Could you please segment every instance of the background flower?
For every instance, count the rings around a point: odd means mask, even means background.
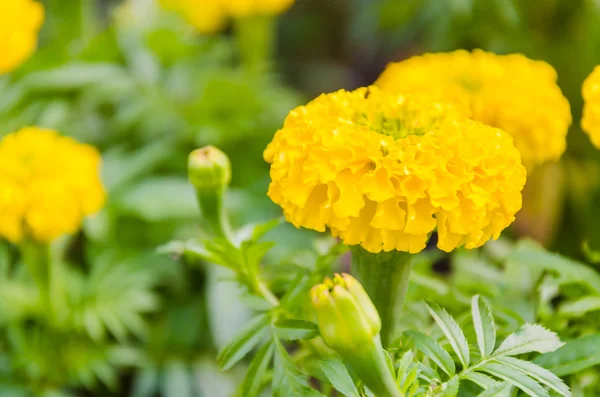
[[[84,216],[98,212],[104,203],[105,197],[99,174],[100,155],[96,149],[88,145],[80,144],[70,138],[60,136],[57,132],[33,127],[29,127],[7,135],[0,142],[0,236],[17,243],[30,234],[36,240],[45,242],[50,241],[63,234],[76,232],[80,225]]]
[[[431,232],[437,227],[439,234],[438,248],[449,251],[462,244],[471,249],[480,246],[492,237],[497,238],[502,230],[512,222],[521,205],[521,191],[525,181],[525,170],[510,137],[500,130],[469,120],[452,108],[423,98],[386,94],[371,86],[351,92],[341,91],[319,97],[307,105],[293,110],[265,152],[265,160],[272,164],[269,197],[283,208],[286,218],[296,226],[323,231],[328,228],[348,245],[359,244],[370,252],[395,250],[417,252],[424,248]]]
[[[454,103],[469,109],[473,119],[506,131],[514,138],[515,144],[521,153],[525,165],[532,166],[550,160],[557,160],[566,149],[566,135],[571,122],[570,105],[556,84],[557,76],[555,70],[545,62],[531,60],[520,54],[500,55],[478,50],[471,52],[460,50],[449,53],[438,53],[412,57],[404,61],[390,64],[375,83],[382,89],[393,93],[426,91],[438,99]]]
[[[0,55],[0,74],[10,72],[19,66],[32,55],[36,48],[38,39],[37,35],[42,25],[44,17],[44,10],[42,5],[36,1],[30,0],[10,0],[0,2]]]
[[[593,71],[586,79],[583,85],[582,90],[583,97],[585,102],[583,110],[583,115],[581,123],[583,129],[589,136],[593,144],[598,148],[600,148],[600,67],[597,66]]]

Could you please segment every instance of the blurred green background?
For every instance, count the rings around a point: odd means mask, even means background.
[[[4,326],[0,354],[0,396],[41,394],[53,395],[215,397],[234,395],[244,370],[222,373],[213,358],[248,316],[248,309],[230,297],[237,292],[231,284],[217,282],[228,274],[211,267],[191,267],[156,252],[156,248],[173,238],[194,237],[199,219],[194,194],[186,179],[187,154],[194,148],[210,144],[226,150],[233,163],[233,181],[227,204],[235,226],[279,216],[279,209],[267,199],[268,169],[261,154],[288,111],[322,93],[372,84],[387,63],[421,53],[479,48],[499,53],[520,52],[531,58],[549,61],[558,71],[560,87],[571,103],[574,122],[568,137],[568,149],[559,164],[551,164],[539,170],[537,196],[527,198],[521,221],[507,233],[514,236],[533,236],[551,249],[592,264],[593,255],[582,247],[600,247],[600,156],[580,129],[582,82],[600,60],[600,2],[593,0],[297,0],[290,10],[278,17],[274,57],[257,70],[249,70],[240,59],[239,38],[231,27],[216,35],[201,36],[178,15],[162,11],[152,0],[45,0],[46,16],[37,53],[18,70],[0,78],[0,135],[33,124],[54,129],[100,148],[104,159],[103,177],[110,199],[104,211],[86,221],[83,232],[63,247],[68,263],[64,286],[71,298],[72,325],[47,327],[35,304],[35,294],[6,269],[17,254],[13,246],[1,245],[0,325]],[[269,263],[281,262],[312,246],[315,235],[287,226],[270,237],[279,243],[269,256]],[[27,321],[38,321],[45,326],[29,327]]]

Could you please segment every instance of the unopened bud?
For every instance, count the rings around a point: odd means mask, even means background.
[[[335,275],[334,280],[326,279],[323,284],[316,285],[311,291],[311,296],[321,334],[325,342],[334,350],[343,350],[354,349],[359,346],[372,342],[374,337],[378,335],[381,328],[381,321],[376,309],[363,288],[351,275]]]
[[[191,183],[197,190],[202,189],[212,189],[223,188],[229,185],[231,178],[231,165],[228,156],[220,150],[212,146],[208,146],[203,148],[192,151],[189,156],[188,163],[188,176]]]

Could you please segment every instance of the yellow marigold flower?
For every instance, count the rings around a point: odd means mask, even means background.
[[[240,17],[246,17],[254,15],[274,15],[279,14],[287,10],[294,2],[294,0],[216,0],[221,2],[223,6],[231,16],[239,18]]]
[[[460,50],[449,53],[427,54],[389,65],[375,84],[383,90],[393,93],[425,92],[437,99],[457,104],[469,110],[473,119],[503,130],[510,134],[514,139],[516,147],[520,150],[524,164],[531,167],[549,160],[557,160],[566,149],[566,135],[572,120],[569,104],[556,83],[557,75],[553,67],[544,62],[531,60],[520,54],[499,55],[478,50],[471,52]]]
[[[437,227],[439,236],[438,247],[446,252],[462,245],[473,249],[496,237],[514,220],[514,216],[521,206],[521,195],[526,173],[511,137],[501,130],[467,119],[449,106],[418,97],[387,94],[373,86],[351,92],[341,91],[321,96],[311,102],[292,111],[264,153],[265,160],[271,163],[269,197],[283,208],[286,218],[296,226],[322,231],[327,227],[349,245],[359,244],[370,252],[398,250],[416,253],[424,248],[431,232]]]
[[[595,147],[600,148],[600,66],[596,66],[592,73],[586,78],[582,88],[582,92],[584,100],[583,115],[581,123],[582,128],[589,136]]]
[[[36,1],[28,0],[0,0],[0,74],[10,72],[18,67],[32,55],[37,45],[37,36],[43,22],[44,16],[44,10],[42,5]]]
[[[99,175],[101,160],[99,152],[92,146],[81,144],[70,138],[60,136],[57,132],[33,127],[28,127],[5,136],[0,142],[0,237],[16,243],[27,237],[43,242],[48,242],[64,234],[77,232],[83,217],[96,212],[104,205],[105,193]]]
[[[223,0],[159,0],[164,8],[173,11],[177,13],[187,20],[190,24],[194,26],[199,33],[204,34],[215,34],[225,27],[227,20],[227,15],[221,1]]]

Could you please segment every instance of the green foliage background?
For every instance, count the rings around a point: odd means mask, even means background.
[[[537,178],[542,196],[529,198],[527,220],[506,235],[536,237],[548,249],[564,256],[553,255],[529,240],[516,243],[507,238],[476,252],[458,252],[450,258],[432,250],[425,252],[415,264],[404,328],[427,330],[433,326],[422,300],[439,300],[460,321],[469,310],[471,294],[480,294],[489,298],[503,337],[525,322],[541,322],[567,340],[586,336],[576,349],[586,363],[556,374],[566,377],[576,396],[599,396],[600,270],[594,248],[600,248],[600,210],[600,156],[579,128],[582,104],[580,84],[600,59],[600,4],[593,0],[300,0],[278,20],[276,56],[261,71],[248,71],[241,62],[234,32],[203,38],[177,16],[159,11],[146,0],[130,0],[127,7],[114,0],[45,0],[46,18],[37,54],[13,74],[0,77],[0,135],[31,124],[55,129],[102,149],[104,161],[103,177],[110,199],[104,211],[87,220],[81,233],[53,244],[49,257],[53,277],[46,296],[25,273],[26,252],[0,242],[0,395],[179,397],[243,395],[240,386],[250,362],[243,362],[227,373],[220,370],[215,357],[253,315],[247,304],[234,297],[241,291],[237,283],[223,282],[236,274],[192,255],[176,261],[163,252],[182,254],[181,250],[155,249],[173,239],[184,240],[197,236],[199,218],[193,190],[186,180],[186,157],[192,149],[209,144],[222,148],[233,161],[233,182],[227,196],[228,211],[235,227],[279,216],[279,210],[267,199],[268,170],[261,153],[289,110],[320,93],[370,84],[390,61],[429,51],[481,48],[500,53],[518,52],[550,63],[557,69],[561,88],[570,101],[575,122],[569,133],[569,148],[560,163],[542,171],[549,177]],[[265,279],[279,297],[293,285],[296,274],[306,274],[312,284],[334,270],[347,269],[347,257],[336,251],[328,255],[329,239],[283,224],[264,238],[276,243],[263,260]],[[278,340],[264,355],[277,353],[286,376],[299,376]],[[307,308],[297,304],[298,317],[307,317]],[[551,364],[556,357],[541,359]]]

